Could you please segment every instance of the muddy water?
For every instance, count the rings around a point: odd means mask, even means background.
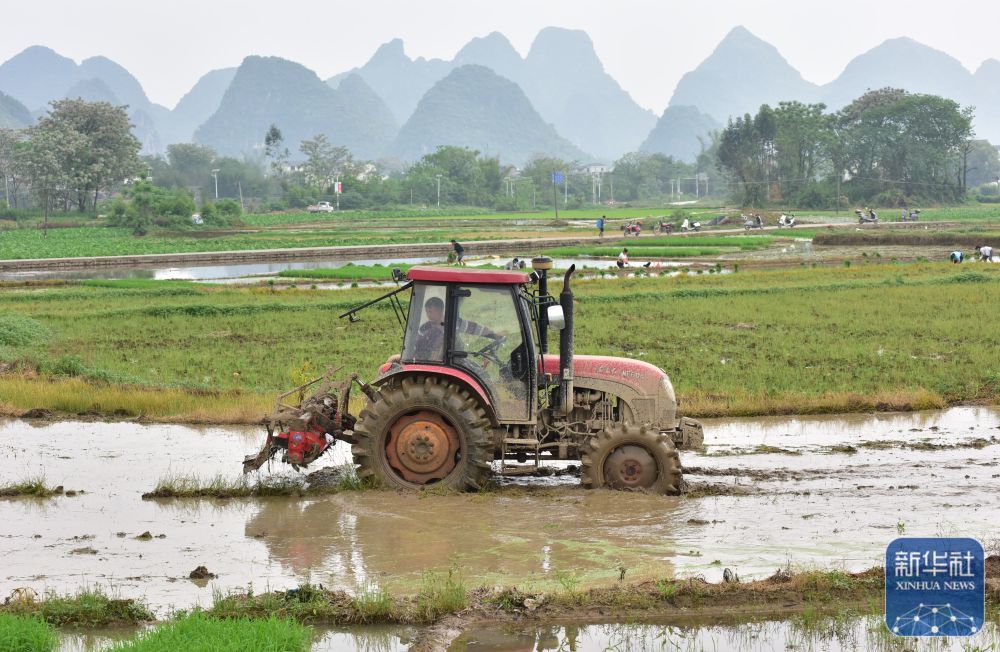
[[[602,652],[613,650],[640,652],[722,650],[738,650],[748,652],[781,652],[786,650],[835,652],[861,650],[948,650],[993,649],[1000,644],[1000,632],[993,623],[971,639],[903,639],[891,637],[879,617],[820,617],[809,621],[801,619],[712,624],[684,622],[649,624],[593,624],[483,628],[466,632],[452,643],[448,652],[527,652],[549,650],[572,650],[576,652]]]
[[[573,478],[536,479],[533,490],[514,487],[483,495],[421,496],[375,491],[300,499],[143,501],[140,496],[167,474],[238,475],[240,459],[261,443],[257,429],[68,422],[39,425],[16,420],[0,424],[0,483],[43,473],[48,483],[86,492],[73,497],[0,500],[0,596],[22,586],[63,591],[97,585],[128,597],[143,596],[162,614],[172,606],[208,605],[213,589],[285,589],[305,581],[351,590],[371,580],[406,592],[416,589],[425,571],[458,568],[468,585],[516,584],[537,589],[613,581],[624,568],[627,579],[699,574],[716,581],[727,566],[745,578],[764,576],[787,564],[862,569],[880,562],[886,543],[899,534],[975,536],[987,543],[1000,539],[1000,414],[996,409],[970,407],[914,414],[715,420],[706,422],[707,452],[681,454],[696,497],[660,497],[578,489]],[[206,585],[186,579],[189,571],[202,564],[220,576]],[[347,460],[347,447],[339,447],[322,462],[331,466]],[[135,539],[149,530],[152,540]]]

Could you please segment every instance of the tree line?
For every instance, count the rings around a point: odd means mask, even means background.
[[[730,121],[717,139],[717,163],[731,179],[731,198],[745,206],[776,204],[819,208],[848,203],[900,206],[922,202],[953,202],[965,200],[970,180],[976,185],[996,180],[1000,169],[996,149],[986,141],[973,139],[973,109],[941,97],[888,88],[868,92],[838,112],[826,112],[826,105],[782,102],[775,108],[764,104],[755,115],[747,114]]]
[[[205,224],[231,225],[244,210],[265,211],[302,208],[321,199],[337,203],[342,209],[466,206],[508,211],[580,207],[594,203],[654,202],[695,195],[725,196],[743,206],[777,205],[820,208],[855,203],[886,205],[964,200],[970,185],[984,184],[982,194],[996,193],[1000,167],[996,147],[972,137],[972,110],[940,97],[883,89],[865,94],[840,111],[829,113],[824,105],[784,102],[732,120],[723,130],[704,139],[698,160],[689,164],[665,155],[635,152],[624,155],[605,170],[582,169],[579,162],[539,155],[519,170],[469,148],[443,146],[409,166],[393,160],[362,161],[321,133],[300,143],[292,154],[277,124],[262,134],[263,147],[239,158],[220,156],[208,146],[192,143],[170,144],[165,156],[139,156],[140,144],[133,134],[125,107],[80,100],[59,100],[35,126],[19,130],[0,130],[0,191],[8,214],[24,209],[105,214],[112,222],[144,233],[151,225],[191,223],[191,214],[200,210]],[[554,172],[565,181],[554,184]]]

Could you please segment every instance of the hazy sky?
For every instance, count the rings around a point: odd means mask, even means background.
[[[952,55],[974,71],[985,58],[1000,58],[1000,2],[959,0],[927,7],[910,0],[842,0],[818,3],[808,0],[716,0],[708,2],[657,2],[650,0],[505,0],[497,3],[478,0],[326,0],[166,0],[142,2],[115,0],[3,0],[0,62],[34,44],[46,45],[78,61],[93,55],[105,55],[126,67],[138,78],[153,101],[171,107],[207,70],[237,65],[248,54],[277,55],[306,65],[324,78],[364,63],[381,43],[400,36],[410,57],[451,58],[470,38],[496,31],[504,33],[524,57],[538,29],[551,25],[587,30],[608,72],[643,106],[662,113],[679,78],[703,60],[731,28],[741,24],[772,44],[810,81],[825,83],[837,76],[850,59],[890,37],[908,36]]]

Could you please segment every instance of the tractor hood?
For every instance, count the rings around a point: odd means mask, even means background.
[[[659,391],[663,381],[668,378],[665,372],[652,364],[634,359],[605,356],[574,355],[574,373],[577,378],[589,378],[625,384],[646,395],[652,395]],[[543,355],[543,373],[559,375],[559,356],[555,354]]]
[[[634,359],[604,356],[574,355],[574,380],[577,388],[607,391],[620,397],[629,404],[636,422],[657,424],[664,428],[673,427],[676,413],[676,398],[670,379],[664,371],[652,364]],[[547,354],[542,357],[542,372],[559,376],[559,355]]]

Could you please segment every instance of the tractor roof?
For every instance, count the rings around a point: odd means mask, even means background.
[[[481,270],[465,268],[422,266],[417,266],[409,269],[408,274],[409,281],[418,281],[461,283],[494,284],[525,284],[529,282],[529,276],[526,272],[498,270]]]

